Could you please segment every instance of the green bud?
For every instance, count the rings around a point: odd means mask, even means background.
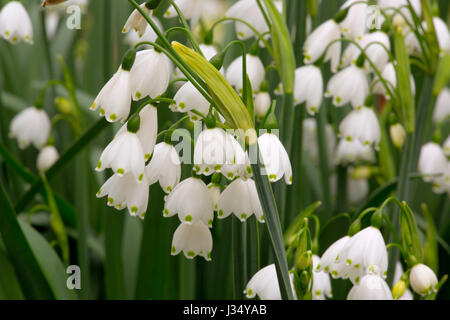
[[[372,215],[371,220],[371,225],[376,228],[380,228],[382,224],[383,218],[383,214],[381,210],[378,210]]]
[[[125,54],[122,61],[122,69],[129,72],[134,64],[136,56],[136,50],[133,46],[133,48],[130,48]]]
[[[304,270],[308,268],[312,263],[312,252],[313,251],[309,250],[305,252],[301,252],[301,249],[300,249],[296,251],[298,252],[297,253],[295,261],[295,268],[298,270]]]
[[[253,56],[258,56],[260,48],[259,47],[258,41],[255,41],[252,45],[249,50],[249,54]]]
[[[211,129],[216,127],[216,119],[212,111],[213,108],[210,108],[210,111],[207,116],[205,120],[204,121],[208,129]]]
[[[159,5],[161,1],[162,0],[150,0],[148,1],[147,1],[145,5],[147,9],[151,10],[155,10]]]
[[[406,132],[403,126],[399,123],[392,125],[389,130],[390,134],[391,140],[394,146],[399,149],[402,149],[406,139]]]
[[[334,18],[334,21],[339,24],[340,23],[347,17],[350,7],[348,7],[344,9],[339,11]]]
[[[397,282],[393,288],[392,293],[394,300],[397,300],[402,297],[406,289],[406,282],[402,280],[401,280]]]
[[[73,110],[73,105],[71,101],[70,100],[63,97],[56,97],[54,100],[55,105],[59,111],[63,114],[71,114]]]
[[[353,222],[349,228],[348,233],[349,236],[352,236],[359,232],[361,229],[361,222],[359,218]]]
[[[274,113],[275,112],[271,112],[268,116],[265,123],[265,128],[268,130],[277,129],[278,127],[277,119]]]
[[[305,270],[300,274],[300,283],[301,287],[305,289],[308,288],[310,281],[311,278],[309,272]]]
[[[140,117],[138,113],[136,113],[128,120],[127,127],[128,132],[135,133],[139,130],[140,126]]]

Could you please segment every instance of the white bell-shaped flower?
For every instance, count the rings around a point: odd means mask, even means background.
[[[149,186],[145,177],[144,182],[139,183],[132,174],[126,174],[122,176],[118,174],[113,174],[103,185],[97,193],[97,197],[101,198],[107,195],[107,205],[114,207],[118,210],[121,210],[127,207],[131,216],[137,216],[143,219],[147,210],[149,193]]]
[[[444,154],[448,157],[450,157],[450,134],[445,141],[443,146]]]
[[[133,29],[129,31],[125,38],[126,44],[127,42],[130,46],[134,46],[141,42],[154,42],[156,41],[158,37],[151,26],[147,24],[144,34],[141,37],[138,32]],[[152,18],[153,22],[155,23],[160,30],[164,30],[161,23],[157,18],[153,17]],[[146,48],[149,49],[153,47],[149,45],[148,45],[142,45],[142,48]]]
[[[201,132],[197,139],[194,150],[194,170],[197,174],[210,175],[216,172],[221,172],[222,167],[226,164],[233,164],[234,156],[234,152],[233,143],[230,135],[229,135],[221,128],[205,129]]]
[[[245,288],[244,293],[248,299],[254,298],[257,294],[261,300],[281,300],[281,294],[278,281],[275,265],[271,264],[259,270],[250,280]],[[291,288],[294,288],[293,283],[293,275],[290,273]]]
[[[240,143],[232,136],[228,135],[231,142],[231,146],[233,157],[232,162],[224,164],[219,171],[229,180],[233,180],[237,177],[241,177],[246,179],[252,176],[252,171],[250,161],[247,152],[245,152]]]
[[[196,110],[205,116],[207,115],[209,110],[210,104],[206,99],[197,89],[192,83],[188,81],[178,90],[173,99],[175,100],[176,104],[170,105],[170,109],[174,112],[189,112],[193,121],[199,120],[199,116],[192,113],[192,110]]]
[[[125,122],[129,115],[131,106],[131,98],[132,92],[130,72],[121,68],[117,71],[113,76],[104,86],[96,98],[90,109],[93,111],[100,109],[100,115],[105,117],[107,121],[112,122],[120,121]]]
[[[49,138],[51,129],[51,122],[46,112],[33,106],[25,109],[18,114],[12,119],[10,127],[9,137],[13,138],[17,138],[20,149],[24,149],[30,145],[31,142],[37,149],[41,149],[46,143]]]
[[[168,57],[164,54],[153,49],[142,50],[136,53],[136,60],[130,72],[131,78],[131,84],[133,100],[137,101],[148,96],[152,98],[155,98],[163,94],[167,89],[170,80],[171,70],[171,63]]]
[[[450,54],[450,32],[446,22],[444,22],[441,18],[437,17],[433,17],[433,22],[436,33],[438,39],[440,50],[443,52],[449,52]]]
[[[176,230],[173,236],[171,251],[171,255],[177,255],[182,251],[187,259],[192,259],[198,255],[203,256],[207,261],[211,261],[211,254],[213,246],[213,241],[211,233],[207,225],[206,225],[201,221],[197,221],[191,224],[181,223]]]
[[[444,88],[439,95],[436,101],[435,107],[433,113],[433,120],[435,124],[439,124],[446,120],[446,119],[450,117],[450,89],[448,88]]]
[[[36,166],[39,171],[40,172],[44,172],[54,165],[59,158],[59,154],[57,150],[54,146],[45,146],[39,153],[37,159]]]
[[[392,63],[388,63],[382,71],[381,75],[382,77],[390,88],[392,92],[397,84],[397,77],[395,68]],[[387,95],[386,88],[376,75],[375,76],[372,86],[373,93],[381,94],[385,96],[388,100],[392,99],[390,95]],[[412,74],[410,77],[412,93],[415,95],[416,88],[415,87],[415,82]]]
[[[385,277],[387,273],[388,262],[386,246],[382,235],[379,229],[372,227],[368,227],[353,235],[342,249],[337,260],[338,263],[346,264],[348,266],[352,266],[353,268],[362,270],[365,272],[376,273],[383,277]]]
[[[259,57],[247,53],[246,58],[246,66],[247,72],[253,91],[258,91],[265,77],[265,70],[264,66]],[[243,61],[243,57],[239,55],[229,66],[225,73],[227,81],[239,91],[243,89],[242,69]]]
[[[300,104],[306,102],[306,106],[307,110],[310,115],[314,115],[319,110],[322,103],[324,91],[323,79],[322,74],[320,70],[317,66],[313,65],[308,65],[296,69],[295,74],[295,79],[294,100],[296,104]]]
[[[330,278],[328,274],[323,271],[317,271],[317,266],[319,265],[320,259],[317,255],[313,255],[313,275],[312,298],[314,300],[325,300],[326,297],[331,298],[332,296],[332,291]]]
[[[165,217],[170,217],[177,214],[181,222],[191,224],[200,221],[211,228],[214,216],[214,204],[210,193],[205,183],[200,179],[195,177],[191,177],[177,184],[170,194],[165,198],[165,207],[163,213]]]
[[[272,102],[269,92],[262,91],[257,93],[254,97],[254,112],[256,117],[260,119],[264,118],[269,110]]]
[[[22,40],[30,44],[33,44],[33,28],[32,23],[30,17],[27,12],[23,5],[18,1],[10,1],[3,7],[0,13],[0,36],[7,40],[13,44],[15,44]]]
[[[126,33],[130,31],[131,30],[135,30],[138,34],[141,38],[144,34],[148,25],[147,21],[141,13],[136,9],[135,8],[127,20],[122,30],[122,33]],[[140,5],[140,7],[146,14],[147,15],[151,17],[152,13],[152,10],[147,7],[147,2],[145,2]]]
[[[319,271],[323,271],[327,273],[332,273],[336,268],[337,262],[340,256],[342,250],[346,244],[350,240],[350,236],[344,236],[338,240],[328,247],[326,251],[324,252],[317,265],[314,269],[319,272]]]
[[[421,4],[421,0],[377,0],[378,5],[386,14],[390,15],[394,14],[394,25],[402,27],[408,25],[407,22],[408,20],[412,25],[414,22],[411,11],[408,6],[408,3],[411,3],[413,9],[416,15],[420,17],[422,10]],[[407,21],[405,21],[406,17]]]
[[[262,160],[265,166],[266,172],[270,181],[275,182],[279,180],[284,176],[285,183],[290,185],[292,182],[292,169],[291,164],[288,153],[279,139],[275,134],[269,133],[265,133],[258,138],[258,142],[259,148],[261,154]]]
[[[355,108],[363,106],[366,99],[369,94],[369,87],[366,72],[361,68],[353,64],[337,73],[329,80],[325,97],[333,97],[333,104],[338,107],[344,106],[349,103]]]
[[[139,113],[140,121],[140,126],[136,134],[139,139],[141,143],[142,149],[144,152],[145,160],[150,159],[154,149],[156,142],[158,130],[158,125],[157,108],[149,103],[148,105],[144,106]],[[118,132],[117,135],[127,131],[128,122],[126,122],[121,128]]]
[[[360,284],[355,284],[350,291],[347,296],[347,300],[393,300],[392,294],[390,289],[386,282],[383,278],[376,274],[368,274],[361,278]]]
[[[261,206],[256,188],[255,182],[251,179],[243,180],[245,179],[238,178],[231,183],[221,194],[218,201],[218,217],[222,219],[226,218],[232,213],[243,222],[254,214],[260,222],[264,222],[263,211]]]
[[[381,131],[377,116],[372,108],[366,107],[359,107],[355,109],[348,114],[341,123],[339,127],[339,134],[341,138],[351,141],[355,139],[359,140],[362,144],[367,145],[373,145],[378,148],[381,138]]]
[[[438,280],[433,270],[427,266],[423,264],[417,264],[411,269],[409,277],[411,287],[418,295],[424,296],[436,291],[437,289]]]
[[[319,165],[319,149],[317,127],[317,123],[316,119],[312,118],[308,118],[303,121],[303,147],[308,160],[315,165]],[[329,167],[331,168],[333,165],[333,155],[336,145],[336,136],[333,127],[327,123],[325,128],[326,132],[327,151]]]
[[[341,53],[341,42],[336,40],[341,39],[341,33],[340,26],[333,20],[328,20],[323,23],[310,34],[305,41],[303,49],[304,55],[304,60],[305,64],[311,64],[317,61],[325,52],[325,50],[328,46],[324,62],[331,61],[331,68],[333,72],[336,72],[338,67]],[[329,44],[334,41],[337,41],[331,45]]]
[[[369,192],[369,183],[367,179],[354,179],[350,177],[349,177],[347,185],[347,194],[348,200],[350,204],[355,205],[360,203],[368,196]]]
[[[341,8],[341,10],[345,9],[350,7],[346,17],[340,24],[343,35],[347,38],[355,40],[361,40],[367,28],[367,23],[368,7],[367,3],[363,3],[357,0],[347,0]],[[357,1],[361,3],[354,4]]]
[[[144,180],[145,158],[141,143],[136,133],[126,131],[117,135],[104,150],[96,167],[96,171],[102,171],[107,168],[111,168],[114,172],[120,176],[130,173],[137,181],[141,182]]]
[[[254,28],[259,34],[263,34],[269,32],[269,28],[263,14],[260,9],[256,0],[239,0],[231,6],[228,10],[225,15],[227,17],[240,19],[245,21]],[[255,32],[245,24],[236,22],[235,27],[237,36],[239,40],[246,40],[255,36]],[[281,12],[282,6],[281,1],[275,0],[274,3],[278,10]],[[265,5],[261,2],[263,6],[264,10],[266,10]]]
[[[162,142],[155,146],[153,156],[150,162],[146,167],[146,171],[150,186],[158,181],[162,189],[167,193],[171,192],[176,185],[180,182],[181,172],[181,164],[178,153],[174,147],[166,142]]]
[[[205,11],[207,3],[211,0],[174,0],[175,4],[179,7],[180,11],[181,11],[187,20],[188,18],[191,22],[191,27],[194,28],[197,24],[202,16],[206,13]],[[164,15],[167,18],[173,18],[178,16],[177,12],[171,4]]]
[[[218,207],[218,203],[221,193],[221,189],[220,185],[213,183],[211,183],[207,186],[214,204],[214,209],[216,212]]]
[[[335,164],[340,164],[344,166],[351,164],[356,164],[362,162],[366,162],[373,163],[375,160],[375,155],[374,151],[370,146],[364,145],[357,139],[350,141],[345,139],[341,139],[337,146],[335,154]]]
[[[448,164],[447,159],[442,148],[438,144],[434,143],[426,143],[422,148],[420,154],[418,167],[419,171],[423,176],[424,181],[430,182],[437,178],[441,175],[445,174],[448,168]]]
[[[387,34],[380,31],[376,31],[376,32],[365,34],[361,39],[359,43],[360,46],[364,51],[367,56],[373,63],[377,69],[381,72],[389,61],[389,54],[386,50],[390,50],[390,40]],[[347,66],[351,64],[356,62],[362,51],[354,44],[350,44],[343,53],[342,58],[342,65]],[[372,67],[368,61],[366,61],[365,66],[368,70],[372,70]]]

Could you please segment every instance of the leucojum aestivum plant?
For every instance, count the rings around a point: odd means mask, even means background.
[[[6,173],[0,177],[0,230],[6,250],[15,250],[10,259],[19,274],[33,272],[38,285],[28,287],[26,276],[21,282],[24,297],[76,298],[75,293],[54,286],[63,275],[52,277],[42,265],[34,240],[42,243],[61,270],[76,261],[88,276],[79,297],[92,298],[96,280],[90,251],[98,252],[105,267],[106,298],[195,298],[196,289],[202,299],[218,297],[303,300],[347,299],[352,300],[393,300],[436,299],[447,279],[448,247],[450,179],[450,57],[449,6],[433,0],[353,0],[328,2],[317,0],[240,0],[236,1],[184,0],[123,1],[120,8],[131,12],[115,32],[110,13],[114,2],[62,1],[43,1],[41,15],[42,40],[33,37],[33,21],[20,1],[6,1],[0,13],[0,36],[6,40],[1,49],[23,42],[33,45],[40,41],[46,53],[50,80],[41,84],[33,106],[20,110],[7,125],[6,109],[17,102],[4,75],[0,81],[5,88],[0,100],[2,136],[0,154]],[[102,61],[104,80],[85,106],[75,67],[64,55],[58,56],[61,79],[55,73],[52,57],[50,13],[56,15],[69,6],[81,6],[84,15],[101,11],[103,15],[103,57],[93,58]],[[35,174],[22,164],[3,130],[9,126],[9,137],[16,139],[20,150],[32,145],[38,151]],[[75,185],[59,189],[53,180],[76,157]],[[112,53],[107,51],[116,32],[124,34],[126,43],[113,71]],[[91,186],[100,185],[95,197],[106,200],[105,215],[101,223],[88,214],[105,206],[94,198]],[[45,238],[34,230],[36,213],[43,213],[47,220]],[[21,179],[29,185],[12,206],[10,196]],[[89,145],[103,130],[113,133],[99,143],[96,152]],[[176,280],[165,275],[178,269]],[[95,157],[97,176],[90,168]],[[63,133],[59,121],[69,125]],[[101,120],[89,121],[95,113]],[[159,279],[169,279],[158,288]],[[168,260],[182,253],[184,258]],[[159,254],[160,246],[169,249]]]

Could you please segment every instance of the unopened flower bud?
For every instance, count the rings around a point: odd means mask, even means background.
[[[410,276],[409,280],[412,288],[417,294],[424,296],[436,291],[436,287],[438,283],[438,280],[433,270],[427,266],[423,264],[417,264],[411,269]]]
[[[312,252],[313,251],[309,250],[305,252],[298,252],[297,255],[295,263],[295,268],[299,270],[304,270],[308,268],[312,263]]]
[[[406,138],[406,132],[402,125],[398,123],[393,125],[390,128],[390,135],[392,142],[394,146],[400,149],[402,148],[405,142]]]
[[[396,300],[400,299],[403,295],[406,289],[406,282],[402,280],[399,280],[395,285],[392,291],[393,298]]]
[[[46,146],[40,151],[38,156],[37,159],[37,166],[38,170],[42,173],[48,170],[59,158],[59,154],[57,150],[54,146]]]

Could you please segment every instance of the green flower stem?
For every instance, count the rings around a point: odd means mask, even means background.
[[[290,280],[284,245],[283,236],[277,207],[270,183],[267,176],[262,176],[261,172],[264,168],[264,164],[261,163],[261,157],[258,150],[258,164],[252,164],[253,173],[256,184],[256,186],[263,210],[266,223],[273,250],[279,285],[282,299],[286,299],[293,300],[293,295]],[[254,147],[259,148],[256,144]]]
[[[337,198],[337,207],[338,213],[345,212],[348,210],[347,205],[348,207],[348,202],[347,185],[348,181],[347,180],[348,174],[347,176],[348,171],[347,167],[340,166],[339,165],[337,169],[338,175]]]
[[[401,201],[409,202],[411,195],[412,183],[409,182],[409,175],[416,170],[419,155],[423,140],[425,124],[427,118],[427,114],[434,108],[434,98],[432,94],[432,85],[433,81],[431,77],[427,76],[426,77],[423,84],[421,97],[420,98],[414,133],[407,135],[406,142],[402,154],[401,161],[399,167],[400,172],[399,173],[398,184],[396,196]],[[398,251],[394,250],[389,252],[389,261],[392,261],[388,270],[388,283],[392,284],[394,272],[395,272],[395,261],[397,261],[399,256]],[[399,231],[400,224],[399,221],[399,214],[400,208],[394,208],[389,217],[395,230]],[[392,234],[389,233],[388,242],[392,242],[394,240]]]
[[[47,66],[50,80],[55,78],[54,68],[52,60],[52,57],[50,45],[49,41],[47,37],[47,32],[45,22],[45,14],[44,10],[41,10],[40,15],[40,25],[42,36]],[[52,86],[52,100],[56,96],[56,92]]]

